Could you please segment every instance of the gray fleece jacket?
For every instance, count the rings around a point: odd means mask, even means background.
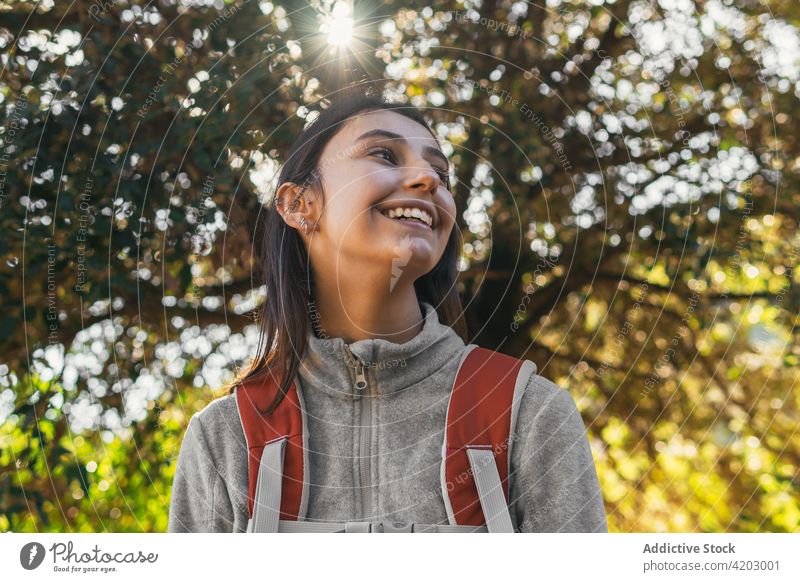
[[[441,450],[449,395],[465,345],[450,327],[441,323],[433,306],[421,301],[424,318],[423,331],[403,345],[380,339],[360,340],[349,344],[350,350],[364,362],[369,391],[362,396],[355,388],[355,371],[348,359],[343,338],[319,338],[312,332],[299,374],[298,387],[306,404],[310,476],[307,521],[372,521],[391,520],[433,524],[448,524],[440,479]],[[607,532],[607,525],[601,493],[583,421],[570,394],[535,372],[530,378],[520,404],[510,455],[509,511],[516,532]],[[241,532],[246,531],[248,498],[247,449],[233,394],[215,400],[191,418],[178,456],[169,511],[169,532]],[[367,430],[361,431],[362,417],[370,419]]]

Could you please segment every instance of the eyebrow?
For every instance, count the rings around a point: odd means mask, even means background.
[[[354,143],[373,137],[383,137],[389,139],[396,140],[404,144],[408,144],[406,138],[399,134],[390,131],[379,129],[375,129],[366,132],[357,138]],[[430,146],[424,146],[423,152],[438,158],[444,162],[445,168],[449,168],[449,162],[447,158],[440,149]]]

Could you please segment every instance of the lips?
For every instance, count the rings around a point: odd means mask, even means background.
[[[389,221],[402,224],[406,226],[423,229],[432,233],[433,229],[420,219],[410,218],[391,218],[382,213],[380,213],[382,217]]]
[[[437,228],[438,224],[436,208],[431,202],[414,198],[399,198],[386,201],[381,205],[376,206],[376,210],[387,219],[401,222],[405,222],[411,225],[423,226],[428,229],[433,231]]]

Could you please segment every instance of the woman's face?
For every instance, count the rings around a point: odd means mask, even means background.
[[[332,263],[338,274],[343,268],[360,270],[367,277],[400,277],[412,282],[433,269],[442,256],[455,221],[455,201],[447,186],[448,162],[428,129],[413,120],[393,111],[379,110],[364,113],[349,119],[323,150],[319,166],[324,195],[318,218],[318,229],[306,238],[314,271],[328,271]],[[410,208],[421,220],[406,220],[388,217],[389,209],[398,214],[402,208]]]

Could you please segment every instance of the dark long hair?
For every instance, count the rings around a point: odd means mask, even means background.
[[[267,290],[266,299],[259,313],[259,341],[256,355],[247,367],[229,384],[228,393],[232,393],[238,385],[269,376],[280,383],[279,391],[264,414],[270,414],[280,404],[297,372],[307,345],[307,335],[313,328],[308,306],[313,300],[313,282],[307,274],[308,257],[302,239],[296,230],[288,226],[277,211],[273,202],[263,215],[259,230],[263,230],[261,262]],[[278,177],[276,189],[285,182],[307,185],[319,193],[323,192],[318,167],[323,149],[350,117],[360,113],[376,110],[390,110],[414,120],[426,128],[436,137],[420,111],[407,105],[390,103],[357,85],[341,91],[302,132],[291,147]],[[431,271],[414,282],[417,298],[433,305],[441,322],[449,326],[467,343],[467,332],[461,300],[456,285],[460,238],[458,228],[453,228],[441,259]]]

